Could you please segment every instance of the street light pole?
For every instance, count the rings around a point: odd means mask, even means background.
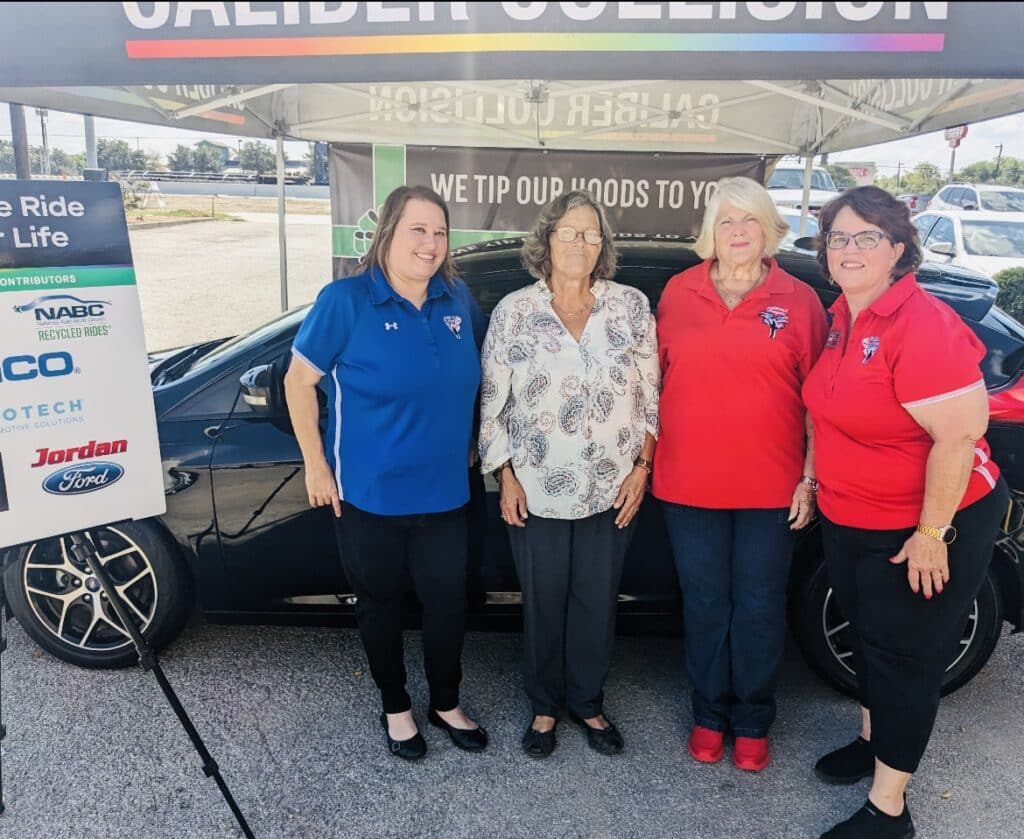
[[[1003,144],[999,144],[995,147],[998,149],[997,154],[993,176],[994,180],[998,178],[999,170],[1001,161],[1001,157],[1003,149]]]
[[[48,177],[51,173],[50,168],[47,123],[48,110],[44,108],[37,108],[36,111],[39,116],[41,124],[41,140],[42,144],[41,153],[41,174]]]

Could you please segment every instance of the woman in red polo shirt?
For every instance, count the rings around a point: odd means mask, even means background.
[[[983,437],[988,421],[987,393],[979,365],[986,349],[952,309],[918,287],[914,272],[920,261],[916,232],[906,206],[878,187],[862,187],[846,192],[822,211],[819,262],[842,293],[835,305],[826,347],[804,385],[803,394],[813,425],[824,547],[830,583],[855,638],[853,659],[862,707],[862,727],[859,739],[822,757],[814,771],[826,783],[847,784],[874,775],[867,803],[851,817],[822,835],[831,839],[909,837],[915,833],[903,793],[925,750],[935,719],[944,669],[954,655],[972,603],[984,579],[1009,493]]]
[[[742,769],[760,771],[769,761],[767,733],[775,717],[775,675],[784,645],[786,588],[795,532],[814,516],[814,461],[807,437],[800,387],[823,346],[828,323],[815,291],[779,268],[772,256],[788,228],[764,187],[747,178],[722,179],[707,208],[695,250],[705,261],[671,278],[659,303],[657,321],[663,385],[660,403],[661,436],[655,455],[653,492],[663,505],[683,597],[686,669],[691,681],[694,723],[687,748],[696,760],[715,763],[723,757],[725,732],[735,735],[733,762]]]

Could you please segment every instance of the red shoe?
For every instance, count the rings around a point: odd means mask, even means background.
[[[734,743],[733,760],[736,767],[742,770],[754,772],[764,769],[770,761],[769,747],[767,737],[759,738],[752,738],[737,736]]]
[[[693,725],[688,744],[689,754],[696,760],[707,763],[716,763],[722,759],[724,752],[724,732],[716,731],[697,725]]]

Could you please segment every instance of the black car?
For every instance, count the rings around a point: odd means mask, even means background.
[[[282,378],[290,359],[290,345],[308,307],[290,311],[246,335],[153,355],[151,363],[168,509],[162,518],[108,527],[97,532],[98,547],[138,623],[157,647],[174,640],[194,603],[213,621],[330,624],[353,621],[355,597],[343,577],[328,509],[308,507],[301,458],[284,403]],[[1023,403],[1024,327],[993,305],[997,286],[979,274],[926,264],[917,275],[926,288],[952,305],[989,348],[983,367],[992,402],[991,448],[1015,492],[988,576],[965,628],[961,648],[946,673],[945,690],[952,690],[969,680],[988,660],[1006,620],[1021,629],[1024,582],[1024,414]],[[65,539],[53,537],[3,554],[5,587],[11,608],[28,634],[47,651],[67,661],[90,667],[124,666],[136,661],[129,640],[105,602],[86,593],[87,573],[70,554]],[[812,667],[832,684],[847,692],[854,686],[845,623],[834,602],[824,572],[818,531],[813,527],[804,532],[795,551],[790,588],[791,629]],[[620,589],[620,626],[626,630],[680,631],[679,592],[660,509],[649,499],[643,505]],[[498,518],[496,484],[473,475],[471,624],[518,622],[520,594],[505,532]],[[487,315],[505,294],[532,281],[519,263],[519,239],[470,246],[455,253],[455,262]],[[642,289],[655,305],[669,276],[700,261],[686,241],[622,238],[617,279]],[[779,254],[780,266],[815,287],[827,307],[838,294],[823,278],[812,253],[791,249]]]

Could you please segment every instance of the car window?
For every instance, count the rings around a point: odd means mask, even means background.
[[[236,337],[215,347],[212,351],[195,360],[189,368],[189,372],[197,371],[232,355],[243,355],[250,351],[258,348],[276,334],[299,324],[304,318],[310,307],[305,306],[290,310],[250,332]]]
[[[984,221],[978,220],[970,221],[962,220],[964,248],[971,255],[1024,259],[1024,222],[1002,221]]]
[[[913,219],[913,223],[917,229],[920,242],[925,242],[928,234],[937,217],[930,214],[923,214]]]
[[[775,169],[768,182],[768,189],[798,189],[802,188],[803,177],[801,170],[789,169]]]
[[[961,201],[964,191],[962,188],[956,187],[958,188],[951,188],[943,195],[942,200],[946,203],[955,206],[960,206]]]
[[[986,190],[981,193],[981,209],[1004,212],[1024,212],[1024,192],[1018,191],[1002,191]]]
[[[940,243],[946,243],[955,246],[954,231],[952,220],[940,216],[930,232],[924,246],[928,248]]]

